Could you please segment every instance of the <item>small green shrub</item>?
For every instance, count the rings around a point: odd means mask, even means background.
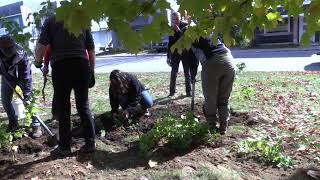
[[[162,119],[157,121],[153,129],[139,138],[139,150],[141,154],[147,154],[154,148],[155,148],[160,140],[163,140],[171,147],[178,150],[184,150],[188,148],[193,144],[208,142],[212,138],[217,138],[217,133],[211,131],[208,125],[204,123],[200,123],[197,118],[196,119],[192,113],[188,113],[185,119],[179,118],[169,114],[164,115]]]
[[[293,162],[291,158],[282,154],[283,150],[282,142],[283,141],[279,140],[276,142],[272,142],[265,139],[250,139],[242,141],[236,145],[236,151],[239,156],[244,156],[252,154],[253,155],[257,157],[261,161],[268,165],[272,165],[277,167],[292,168],[293,166]]]

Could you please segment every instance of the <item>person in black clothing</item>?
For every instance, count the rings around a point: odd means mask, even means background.
[[[184,50],[181,55],[175,49],[172,53],[170,48],[171,48],[174,43],[179,40],[179,39],[183,34],[186,31],[188,23],[180,21],[180,14],[177,12],[172,12],[171,15],[171,21],[172,27],[174,31],[174,36],[169,36],[169,40],[167,52],[167,61],[168,65],[172,67],[171,71],[170,84],[170,92],[169,96],[174,96],[176,88],[176,79],[179,67],[180,60],[182,63],[184,71],[185,80],[186,96],[190,97],[191,95],[191,82],[194,82],[197,74],[197,71],[199,62],[196,58],[191,50]]]
[[[67,155],[71,153],[71,127],[70,118],[71,110],[70,97],[72,89],[74,90],[76,102],[76,107],[81,119],[82,124],[84,131],[85,145],[81,148],[81,152],[88,153],[95,151],[95,130],[88,99],[88,89],[94,85],[94,76],[95,56],[93,39],[90,30],[83,30],[79,36],[77,37],[64,28],[63,22],[57,22],[54,16],[49,18],[44,22],[40,36],[36,48],[36,59],[35,64],[38,68],[42,66],[44,53],[47,45],[50,44],[52,49],[52,53],[49,59],[52,69],[52,76],[56,105],[57,116],[59,123],[59,147],[54,150],[51,154],[60,155]],[[87,48],[89,56],[89,62],[86,53]]]
[[[136,117],[141,114],[146,113],[144,114],[149,115],[148,108],[152,107],[153,103],[152,97],[141,82],[137,78],[135,75],[117,70],[113,70],[110,75],[109,97],[112,110],[111,111],[113,120],[117,116],[119,107],[120,105],[123,110],[123,116],[127,119]]]

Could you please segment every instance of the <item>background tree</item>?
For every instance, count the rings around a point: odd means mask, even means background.
[[[310,39],[314,32],[320,30],[320,0],[311,0],[309,5],[305,6],[303,0],[175,0],[183,12],[185,9],[197,25],[190,27],[186,34],[173,48],[181,49],[190,47],[191,42],[199,38],[199,36],[207,36],[213,32],[212,40],[216,41],[218,36],[222,35],[226,44],[231,45],[235,43],[234,39],[231,32],[235,26],[240,28],[242,37],[248,39],[252,39],[255,28],[264,28],[271,29],[276,27],[278,23],[282,18],[278,8],[282,6],[289,16],[296,18],[303,12],[308,26],[301,40],[302,44],[307,45],[310,43]],[[171,33],[167,20],[167,9],[170,9],[170,4],[165,0],[71,0],[69,1],[63,1],[62,6],[56,10],[57,18],[64,21],[66,27],[75,34],[79,34],[82,28],[89,28],[92,20],[99,22],[100,19],[107,17],[109,28],[115,31],[126,48],[133,52],[137,52],[142,47],[144,43],[152,41],[160,41],[163,35]],[[152,16],[155,18],[151,24],[143,28],[142,32],[136,32],[130,27],[130,23],[140,15],[147,17]]]

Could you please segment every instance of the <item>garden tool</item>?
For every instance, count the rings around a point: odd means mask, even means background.
[[[57,135],[53,134],[52,132],[44,122],[43,122],[39,116],[36,115],[31,118],[34,120],[35,120],[39,121],[41,126],[45,129],[50,136],[48,137],[47,142],[49,147],[54,147],[58,145],[58,140]],[[16,90],[9,82],[3,74],[3,80],[5,80],[5,81],[11,89],[15,92],[19,99],[21,99],[25,107],[29,104],[26,101]]]
[[[46,75],[42,76],[44,77],[43,85],[42,92],[43,101],[45,102],[46,98],[45,100],[45,89],[47,81],[47,76]]]
[[[194,112],[194,105],[195,91],[195,86],[196,80],[194,79],[192,83],[192,92],[191,107],[191,111]]]

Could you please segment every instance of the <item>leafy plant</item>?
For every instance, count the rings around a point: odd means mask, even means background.
[[[236,70],[236,74],[237,76],[243,74],[244,73],[246,68],[246,64],[243,62],[239,63],[236,64],[237,69]]]
[[[10,21],[8,20],[4,17],[0,17],[0,22],[2,22],[2,23],[9,35],[11,35],[16,42],[18,44],[25,50],[28,55],[33,55],[33,53],[31,49],[29,47],[29,41],[32,36],[29,32],[24,33],[23,30],[18,23],[14,21]]]
[[[38,102],[39,104],[38,100],[39,94],[40,96],[40,91],[38,90],[33,90],[31,94],[31,100],[27,106],[26,107],[26,119],[24,124],[25,126],[29,126],[32,122],[32,117],[36,115],[39,111]]]
[[[252,154],[260,159],[258,160],[260,160],[268,165],[273,165],[277,167],[293,168],[293,162],[291,158],[282,154],[283,150],[282,141],[281,139],[276,142],[272,142],[268,141],[265,139],[249,139],[247,140],[242,141],[236,145],[236,150],[239,156],[247,155]]]
[[[253,87],[249,86],[245,86],[240,85],[240,87],[236,87],[241,89],[239,90],[234,92],[234,93],[237,98],[237,99],[242,100],[247,100],[251,99],[252,95],[254,94],[255,90]]]
[[[186,118],[184,119],[178,118],[170,114],[165,114],[162,118],[162,120],[158,120],[151,131],[141,136],[139,140],[139,149],[142,154],[148,154],[152,149],[156,147],[159,141],[162,140],[168,144],[171,147],[178,150],[183,150],[188,148],[194,143],[199,143],[208,141],[211,137],[216,138],[218,133],[210,131],[208,124],[200,123],[197,118],[194,117],[193,113],[187,113]]]
[[[28,55],[33,56],[34,60],[35,58],[35,53],[33,49],[29,47],[29,41],[33,41],[38,39],[39,33],[41,29],[42,24],[42,20],[46,17],[53,15],[54,13],[52,2],[48,1],[41,3],[42,7],[42,9],[38,12],[33,13],[28,15],[27,20],[29,21],[27,26],[31,26],[35,31],[33,32],[36,32],[36,36],[35,36],[29,32],[23,32],[23,30],[18,23],[14,21],[10,21],[6,18],[4,17],[0,17],[0,22],[2,22],[3,26],[6,30],[9,35],[12,36],[16,43],[20,45]]]
[[[12,133],[6,131],[6,127],[3,123],[1,126],[0,124],[0,149],[5,149],[10,152],[9,153],[11,162],[15,162],[17,161],[16,156],[17,150],[18,152],[18,147],[13,144],[13,140],[16,139],[21,138],[28,135],[25,132],[24,128],[19,129]]]
[[[189,48],[191,44],[201,36],[207,37],[213,33],[212,39],[217,42],[218,36],[222,35],[226,44],[230,45],[235,44],[235,39],[232,35],[231,31],[235,26],[240,30],[241,36],[245,41],[252,38],[256,29],[274,29],[282,20],[281,12],[286,12],[291,17],[298,18],[299,14],[303,13],[307,23],[307,27],[301,39],[303,44],[310,44],[310,39],[319,28],[319,24],[318,20],[320,16],[319,9],[320,5],[319,1],[311,1],[309,5],[305,6],[303,0],[270,1],[230,0],[210,1],[208,0],[177,0],[176,2],[179,6],[180,11],[186,11],[192,16],[191,18],[198,25],[190,27],[183,37],[174,45],[182,51],[185,48]],[[143,1],[135,0],[130,1],[120,0],[73,0],[71,1],[65,1],[56,11],[58,20],[63,20],[66,27],[75,34],[79,34],[83,28],[89,28],[92,20],[98,21],[102,18],[107,18],[108,27],[119,35],[120,40],[124,43],[125,48],[135,53],[145,42],[156,41],[160,41],[162,35],[172,33],[168,26],[166,9],[170,9],[170,5],[167,0],[147,0]],[[138,32],[134,31],[130,24],[139,16],[154,18],[153,22]],[[279,7],[282,7],[283,11],[278,11]]]

